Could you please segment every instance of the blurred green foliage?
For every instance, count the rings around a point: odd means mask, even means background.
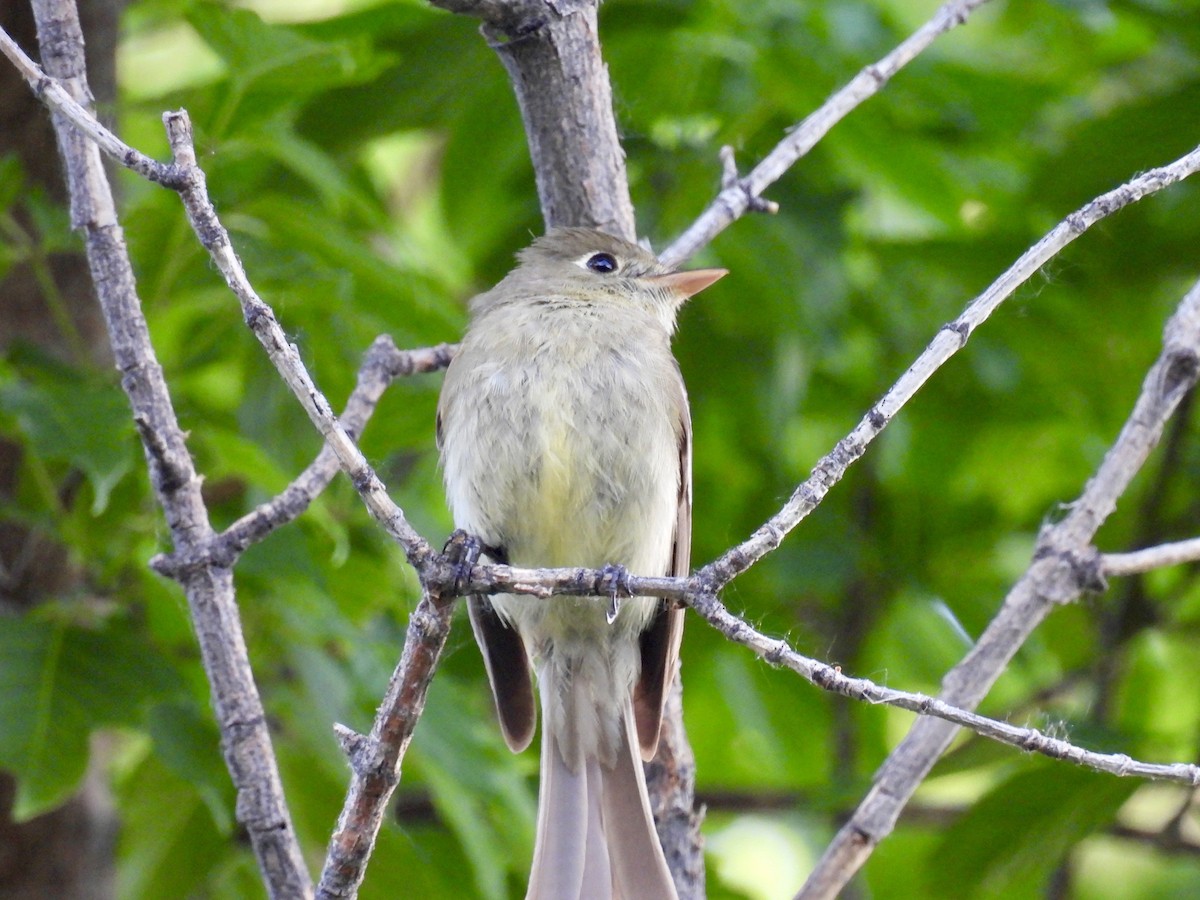
[[[1157,0],[995,2],[932,47],[768,192],[782,212],[738,221],[702,255],[733,273],[684,312],[676,345],[695,408],[695,562],[708,561],[763,521],[950,318],[1051,225],[1095,195],[1194,146],[1200,102],[1200,4]],[[519,115],[501,66],[472,23],[411,1],[290,4],[135,0],[125,14],[118,129],[131,144],[165,157],[160,111],[185,106],[194,121],[212,195],[248,270],[335,405],[347,397],[361,353],[381,331],[410,347],[454,339],[462,331],[466,298],[498,278],[541,223]],[[729,606],[801,650],[895,687],[933,692],[1026,565],[1038,526],[1076,495],[1122,423],[1157,349],[1163,321],[1197,272],[1200,187],[1187,182],[1104,221],[1028,283],[931,382],[785,546],[725,591]],[[119,728],[108,762],[122,820],[119,867],[123,897],[251,897],[263,894],[235,815],[183,598],[145,568],[166,538],[113,374],[71,371],[21,347],[0,362],[0,433],[24,445],[21,493],[4,515],[64,544],[86,575],[87,617],[63,600],[0,624],[0,764],[19,774],[23,815],[56,803],[78,783],[90,729]],[[642,233],[663,245],[714,195],[724,142],[749,166],[830,93],[932,14],[933,1],[608,0],[600,20]],[[1200,841],[1186,790],[1115,780],[963,737],[866,868],[855,896],[885,898],[1200,897],[1200,863],[1154,835]],[[302,520],[249,551],[235,573],[248,642],[276,739],[291,811],[315,867],[348,779],[331,723],[366,729],[398,653],[415,580],[340,479]],[[838,700],[764,664],[693,619],[683,648],[686,716],[707,798],[711,897],[778,897],[791,893],[912,716]],[[217,522],[222,527],[281,489],[319,450],[319,438],[274,374],[186,224],[175,195],[122,174],[123,219],[152,333]],[[1200,581],[1193,567],[1115,582],[1105,594],[1056,613],[1019,654],[983,709],[1046,728],[1093,748],[1161,761],[1194,761],[1200,751]],[[385,826],[361,896],[518,896],[532,847],[536,758],[503,749],[468,628],[457,627],[404,769],[397,815]],[[449,531],[432,438],[438,377],[417,377],[390,390],[361,441],[399,503],[433,542]],[[1189,402],[1099,540],[1104,549],[1126,549],[1196,533],[1200,447]],[[64,218],[22,187],[19,166],[1,160],[0,217],[24,206],[48,251],[69,245]],[[29,250],[5,231],[0,274]],[[81,473],[69,495],[54,487]]]

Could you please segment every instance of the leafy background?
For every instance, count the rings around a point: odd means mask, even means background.
[[[917,60],[769,191],[781,214],[738,221],[695,262],[728,266],[733,274],[685,310],[676,346],[695,407],[696,562],[709,560],[762,522],[960,307],[1051,225],[1093,196],[1194,146],[1200,102],[1200,6],[1190,1],[1014,3],[993,2]],[[165,158],[160,111],[183,105],[195,121],[212,195],[249,272],[335,404],[349,393],[360,354],[381,331],[414,348],[458,337],[468,296],[498,279],[541,223],[519,116],[502,68],[471,22],[404,0],[200,2],[137,0],[124,15],[116,122],[127,142]],[[936,378],[784,546],[725,592],[728,605],[801,650],[895,687],[933,692],[1026,565],[1037,529],[1077,493],[1127,414],[1170,311],[1196,273],[1198,186],[1185,183],[1103,222],[1022,289]],[[145,567],[165,538],[114,373],[69,368],[20,345],[0,360],[0,433],[24,446],[19,495],[1,514],[65,545],[86,579],[77,593],[0,621],[0,765],[18,774],[17,816],[44,812],[74,791],[90,757],[108,773],[120,814],[119,889],[125,898],[262,896],[235,814],[183,597]],[[661,246],[690,222],[715,192],[723,142],[748,165],[862,66],[881,56],[934,11],[931,1],[608,0],[600,16],[641,231]],[[959,740],[866,868],[854,896],[885,898],[1162,898],[1200,895],[1200,821],[1184,790],[1078,771],[966,737]],[[247,553],[236,574],[250,652],[270,716],[292,813],[315,867],[348,778],[330,724],[366,728],[400,647],[415,580],[341,480],[301,520]],[[788,897],[913,717],[826,696],[691,621],[683,653],[687,722],[698,760],[712,897]],[[282,489],[319,449],[318,437],[270,368],[184,221],[175,196],[121,173],[123,218],[153,336],[219,526]],[[1200,584],[1193,566],[1115,582],[1106,593],[1057,612],[1018,655],[983,709],[1102,749],[1159,761],[1195,761],[1200,750]],[[457,625],[361,895],[519,897],[532,847],[536,758],[503,749],[468,628]],[[449,531],[432,440],[437,376],[414,378],[391,389],[361,441],[396,499],[432,541]],[[1100,538],[1102,549],[1126,549],[1196,533],[1200,448],[1190,402]],[[35,249],[8,238],[0,247],[0,274],[30,254],[73,247],[66,214],[25,188],[19,164],[0,160],[0,216],[33,215]]]

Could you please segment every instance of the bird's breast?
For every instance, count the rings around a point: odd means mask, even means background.
[[[505,547],[512,564],[542,566],[597,566],[616,562],[643,573],[662,569],[669,546],[680,475],[678,469],[679,412],[672,400],[679,378],[665,338],[626,320],[610,327],[580,315],[559,322],[506,323],[507,330],[484,329],[487,340],[467,340],[448,377],[456,379],[453,407],[446,410],[443,458],[457,525]]]

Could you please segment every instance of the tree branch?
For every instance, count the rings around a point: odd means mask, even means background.
[[[148,180],[162,184],[170,171],[160,163],[125,144],[99,122],[85,105],[90,103],[90,92],[84,83],[78,98],[72,93],[70,73],[58,72],[43,47],[43,56],[50,71],[49,76],[41,67],[25,54],[7,32],[0,28],[0,50],[12,63],[40,100],[53,110],[66,117],[78,131],[87,137],[109,156]],[[55,7],[65,9],[68,4],[56,2]]]
[[[1132,552],[1104,554],[1101,559],[1101,566],[1105,576],[1124,576],[1142,573],[1165,567],[1200,561],[1200,537],[1187,540],[1164,544]]]
[[[351,763],[352,779],[329,846],[316,894],[317,900],[354,897],[363,877],[388,801],[400,779],[401,764],[426,700],[426,695],[450,629],[454,603],[428,591],[410,617],[403,650],[369,736],[359,735],[341,725],[337,731]]]
[[[432,0],[434,6],[483,18],[483,33],[505,66],[518,101],[533,164],[542,213],[547,228],[558,226],[591,226],[629,240],[636,240],[636,229],[623,154],[617,132],[607,68],[601,56],[597,19],[598,0],[479,0]]]
[[[1021,285],[1049,260],[1101,219],[1200,170],[1200,146],[1176,161],[1145,172],[1117,188],[1102,195],[1070,214],[1015,262],[979,296],[974,299],[957,319],[942,326],[925,350],[862,419],[856,428],[819,461],[809,479],[799,486],[782,509],[743,542],[698,571],[710,593],[714,593],[779,545],[785,536],[816,507],[873,440],[937,370],[966,344],[971,334]]]
[[[690,227],[661,254],[660,258],[667,266],[677,266],[686,260],[747,211],[775,211],[773,205],[761,198],[761,193],[805,155],[842,119],[868,99],[881,91],[896,73],[928,48],[937,37],[965,22],[971,13],[988,0],[951,0],[942,5],[931,19],[882,59],[862,69],[855,77],[800,123],[744,178],[737,178],[731,151],[723,148],[721,156],[723,167],[722,190]]]
[[[698,597],[693,606],[706,620],[733,641],[749,648],[771,665],[789,669],[824,690],[868,703],[892,706],[968,728],[981,736],[1028,752],[1071,762],[1082,767],[1123,777],[1139,777],[1200,786],[1200,766],[1185,763],[1155,764],[1137,761],[1124,754],[1107,754],[1090,751],[1032,728],[1016,726],[958,708],[941,699],[881,686],[867,679],[847,676],[837,667],[799,654],[784,641],[767,637],[730,612],[712,594]]]
[[[231,567],[244,550],[302,514],[339,471],[339,461],[327,443],[312,463],[277,496],[259,506],[236,521],[209,543],[205,551],[214,563]],[[396,378],[441,370],[447,366],[456,349],[455,345],[444,344],[416,350],[399,351],[389,335],[376,338],[368,350],[358,373],[356,385],[339,420],[349,436],[356,438],[362,433],[384,391]],[[163,555],[151,559],[151,566],[161,572],[170,572],[176,564],[173,558]]]
[[[1099,468],[1063,520],[1042,530],[1030,567],[1009,592],[1001,608],[971,651],[943,680],[940,700],[960,708],[974,709],[1032,631],[1055,606],[1072,602],[1084,591],[1104,588],[1099,556],[1091,547],[1092,539],[1158,441],[1165,423],[1200,372],[1200,281],[1187,294],[1165,327],[1163,351],[1147,375],[1132,412]],[[945,720],[921,717],[876,774],[872,790],[834,838],[796,899],[834,898],[869,857],[877,843],[890,833],[904,805],[952,740],[957,726]]]
[[[0,47],[53,108],[75,113],[53,117],[59,148],[66,168],[73,226],[83,233],[87,256],[118,369],[142,441],[155,495],[163,510],[177,552],[193,553],[213,536],[200,486],[142,315],[131,265],[94,133],[86,136],[76,129],[77,119],[96,121],[84,107],[91,97],[86,83],[82,35],[74,3],[67,0],[34,0],[33,5],[46,75],[0,30]],[[312,886],[290,821],[261,702],[252,675],[237,610],[230,570],[211,566],[181,572],[178,577],[187,597],[222,736],[222,750],[238,794],[236,815],[247,831],[272,897],[294,898],[310,895]]]

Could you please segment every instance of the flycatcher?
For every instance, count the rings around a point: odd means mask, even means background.
[[[555,229],[518,255],[519,265],[495,287],[471,300],[471,324],[445,377],[437,414],[437,434],[448,500],[457,527],[480,540],[486,560],[526,567],[621,567],[637,575],[688,575],[691,519],[691,425],[685,387],[669,345],[678,311],[686,299],[726,274],[724,269],[672,272],[637,245],[590,229]],[[468,599],[471,623],[486,665],[504,738],[514,752],[529,746],[537,722],[530,668],[536,671],[543,719],[537,836],[527,897],[533,900],[673,900],[676,894],[651,815],[641,761],[654,757],[665,699],[677,670],[683,612],[656,598],[541,598],[504,594]]]

